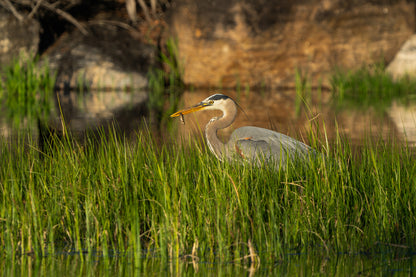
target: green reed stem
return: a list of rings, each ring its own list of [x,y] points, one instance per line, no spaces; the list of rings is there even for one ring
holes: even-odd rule
[[[371,249],[378,242],[415,246],[416,210],[415,197],[416,169],[413,150],[395,142],[369,142],[357,152],[353,152],[349,141],[339,136],[332,145],[324,143],[313,133],[315,147],[323,154],[311,159],[307,167],[295,168],[290,167],[285,171],[267,167],[256,168],[249,165],[220,162],[211,155],[205,145],[196,142],[181,146],[170,143],[158,146],[148,132],[139,132],[134,143],[113,133],[87,136],[87,144],[80,145],[67,138],[54,138],[43,154],[30,142],[23,142],[11,147],[2,141],[0,163],[0,240],[4,246],[1,251],[4,257],[33,251],[40,255],[53,250],[53,245],[70,245],[80,251],[98,249],[108,256],[113,249],[134,253],[137,264],[145,249],[166,260],[176,259],[190,253],[195,242],[199,242],[197,256],[231,260],[246,256],[248,252],[247,242],[251,241],[259,255],[270,260],[276,259],[287,251],[317,250],[327,252],[363,250]]]

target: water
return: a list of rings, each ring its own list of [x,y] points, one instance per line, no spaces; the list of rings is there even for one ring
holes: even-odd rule
[[[186,107],[197,103],[215,93],[223,93],[237,101],[241,108],[234,123],[220,133],[225,140],[234,129],[248,125],[271,129],[307,142],[307,134],[313,126],[320,126],[319,132],[325,140],[324,133],[329,141],[333,140],[338,132],[344,135],[355,144],[359,145],[366,138],[370,137],[388,139],[397,139],[408,142],[412,146],[416,146],[416,104],[405,106],[395,103],[386,111],[382,113],[371,110],[333,110],[331,92],[327,90],[313,90],[302,100],[297,95],[293,88],[261,91],[214,90],[202,89],[184,92],[181,97],[180,107]],[[143,121],[149,113],[146,107],[146,93],[142,92],[134,93],[130,92],[110,91],[97,92],[85,93],[80,92],[67,95],[60,93],[62,112],[65,119],[66,127],[76,134],[100,127],[106,126],[114,121],[119,128],[129,137],[134,137],[135,132],[143,127]],[[183,141],[200,135],[209,119],[220,114],[214,111],[205,111],[185,116],[185,126],[177,119],[166,119],[170,123],[177,124]],[[50,122],[51,126],[59,132],[62,131],[61,115],[57,114]],[[0,117],[0,135],[9,136],[10,131]],[[36,130],[36,125],[31,127]]]
[[[261,260],[259,266],[251,266],[249,262],[245,263],[238,261],[211,261],[203,259],[197,263],[192,263],[190,259],[183,258],[166,261],[156,257],[142,257],[135,259],[133,254],[110,253],[109,257],[104,257],[100,252],[96,252],[82,256],[75,252],[58,252],[54,255],[43,257],[37,257],[25,255],[11,259],[1,259],[0,264],[0,269],[4,276],[135,276],[139,275],[152,276],[180,276],[187,275],[198,276],[331,276],[413,276],[416,272],[416,251],[406,248],[386,247],[381,250],[370,253],[359,252],[355,253],[341,253],[334,255],[325,255],[301,253],[290,253],[272,261],[265,258]]]
[[[277,91],[255,92],[238,92],[234,90],[225,90],[220,91],[236,100],[241,108],[234,123],[229,127],[220,132],[224,139],[228,138],[232,131],[242,126],[257,126],[273,130],[299,139],[308,143],[307,135],[310,130],[317,131],[324,143],[327,138],[329,142],[334,140],[338,133],[346,137],[355,145],[359,145],[369,138],[406,141],[411,145],[416,142],[416,105],[411,107],[405,107],[394,105],[388,110],[384,112],[380,112],[370,109],[364,111],[355,109],[335,110],[331,102],[331,91],[312,91],[310,96],[304,101],[297,99],[296,92],[292,89],[282,90]],[[176,120],[183,141],[200,135],[209,119],[220,114],[220,112],[212,111],[203,111],[185,116],[185,125],[181,124],[180,120]],[[182,97],[181,106],[187,107],[197,103],[209,96],[219,91],[207,90],[197,90],[195,91],[186,91]],[[312,129],[319,125],[318,130]]]

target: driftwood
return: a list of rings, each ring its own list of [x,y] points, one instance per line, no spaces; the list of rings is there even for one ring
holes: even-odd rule
[[[87,34],[88,32],[86,28],[70,14],[57,6],[64,2],[58,1],[53,3],[43,0],[32,1],[30,0],[0,0],[0,6],[11,12],[19,21],[23,21],[27,18],[32,18],[37,11],[42,7],[47,9],[57,14],[78,28],[83,34]],[[18,8],[15,6],[21,6],[27,8],[31,8],[31,12],[29,14],[25,15],[18,11]]]
[[[144,14],[144,16],[147,22],[151,22],[153,17],[154,20],[156,16],[157,3],[157,0],[150,0],[150,11],[149,13],[149,8],[146,3],[145,0],[137,0]],[[137,17],[136,10],[136,0],[126,0],[126,7],[130,18],[134,23]]]
[[[83,34],[87,34],[88,32],[84,25],[77,20],[77,19],[67,12],[65,11],[81,2],[78,0],[63,0],[59,1],[45,0],[0,0],[0,6],[9,11],[20,21],[31,18],[42,8],[52,11],[66,20],[78,28]],[[125,0],[126,10],[129,17],[133,23],[137,23],[137,16],[136,3],[138,3],[143,13],[145,20],[150,23],[157,18],[157,9],[163,5],[169,5],[170,1],[166,0],[155,0]],[[30,9],[30,13],[22,13],[18,8]]]
[[[157,17],[157,13],[158,1],[156,0],[149,0],[150,4],[150,12],[148,5],[147,5],[145,0],[126,0],[126,7],[128,14],[130,18],[133,22],[136,22],[137,18],[136,7],[136,1],[137,1],[144,14],[144,16],[147,22],[152,22],[152,19],[156,19]],[[159,1],[159,7],[163,5],[169,5],[169,1],[165,0],[163,1]]]
[[[8,0],[0,0],[0,6],[1,6],[7,10],[9,10],[19,21],[23,21],[24,20],[24,16],[17,11],[17,10],[12,3]]]

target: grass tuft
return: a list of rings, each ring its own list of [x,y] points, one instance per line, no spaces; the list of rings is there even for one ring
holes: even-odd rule
[[[2,76],[4,76],[0,81],[0,104],[4,103],[6,117],[10,121],[12,126],[17,129],[25,122],[29,125],[34,122],[38,121],[45,122],[49,117],[53,110],[53,92],[55,81],[55,76],[50,72],[47,62],[41,67],[37,66],[38,61],[38,57],[20,55],[9,65],[2,68]]]
[[[336,105],[339,107],[345,106],[363,109],[371,107],[379,111],[385,111],[395,99],[407,103],[415,99],[416,83],[416,79],[408,77],[404,77],[398,80],[394,80],[385,70],[385,65],[380,63],[369,66],[362,66],[359,70],[346,72],[341,70],[337,70],[332,77],[331,82],[332,90]]]
[[[154,125],[164,126],[169,125],[168,115],[174,112],[177,108],[181,93],[183,92],[185,86],[183,82],[183,69],[179,60],[179,54],[177,46],[177,42],[173,39],[168,39],[165,48],[165,53],[161,51],[159,54],[159,61],[162,66],[159,68],[155,67],[150,70],[148,74],[149,84],[149,92],[148,107],[150,112],[151,124]]]

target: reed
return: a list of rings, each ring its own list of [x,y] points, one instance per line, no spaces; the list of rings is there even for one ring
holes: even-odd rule
[[[310,111],[310,106],[312,102],[312,90],[310,80],[309,81],[307,72],[302,72],[300,69],[296,68],[295,73],[295,90],[296,94],[294,106],[294,113],[295,117],[299,117],[302,111],[302,109],[307,109],[305,110],[309,113]],[[320,94],[321,87],[318,87],[317,92]]]
[[[4,103],[4,108],[5,114],[0,114],[7,117],[8,120],[15,129],[19,129],[23,125],[30,126],[31,123],[38,121],[45,122],[53,111],[53,92],[55,81],[55,75],[51,73],[47,61],[42,65],[38,65],[39,58],[31,55],[27,56],[21,54],[9,65],[3,67],[0,82],[0,105]]]
[[[80,145],[68,138],[51,140],[46,152],[40,152],[34,144],[22,141],[14,147],[0,143],[0,227],[1,255],[7,257],[27,253],[42,255],[54,253],[58,245],[70,246],[81,252],[101,251],[108,256],[114,250],[131,253],[140,258],[145,250],[147,258],[158,257],[165,261],[183,259],[188,255],[230,261],[240,260],[255,251],[262,261],[274,262],[289,251],[314,251],[329,253],[369,250],[380,243],[404,245],[415,248],[416,230],[416,168],[413,150],[399,144],[369,141],[358,153],[352,151],[350,143],[339,136],[332,146],[321,144],[315,133],[315,146],[323,153],[303,168],[289,168],[285,171],[265,167],[259,168],[244,164],[220,162],[212,156],[204,143],[194,142],[180,146],[167,141],[159,147],[149,132],[138,132],[135,144],[114,133],[87,136],[87,144]]]
[[[336,106],[341,107],[357,108],[361,109],[370,107],[376,110],[383,112],[389,107],[393,101],[400,101],[406,103],[415,99],[416,80],[408,76],[397,79],[393,79],[391,75],[386,72],[384,63],[377,63],[372,65],[363,66],[357,70],[352,71],[348,71],[337,69],[331,78],[331,85]]]
[[[416,186],[416,168],[413,149],[394,141],[369,140],[357,151],[353,151],[351,143],[339,134],[331,144],[317,131],[311,131],[308,137],[313,147],[322,154],[310,160],[306,167],[288,167],[285,171],[265,166],[259,168],[243,163],[219,162],[199,139],[178,145],[167,139],[157,141],[149,131],[138,132],[133,144],[111,128],[109,132],[86,135],[86,143],[80,144],[65,135],[62,139],[52,134],[48,143],[40,149],[30,136],[18,138],[13,146],[0,139],[0,241],[2,246],[0,256],[9,257],[25,254],[42,256],[52,254],[59,248],[69,248],[88,255],[97,251],[108,257],[115,253],[131,253],[138,266],[142,257],[159,257],[162,261],[197,260],[202,257],[212,260],[248,262],[256,269],[261,262],[275,263],[288,252],[338,253],[375,250],[381,244],[414,248],[416,239]],[[161,58],[173,69],[170,76],[156,70],[150,82],[154,95],[149,100],[153,108],[162,108],[161,99],[168,96],[178,99],[173,87],[166,93],[166,76],[172,78],[169,83],[179,82],[175,57],[175,50],[173,42],[168,55]],[[301,102],[309,103],[310,85],[297,71],[297,111],[301,111]],[[347,92],[347,85],[341,85],[342,91]],[[338,80],[337,84],[349,83],[344,80]]]

